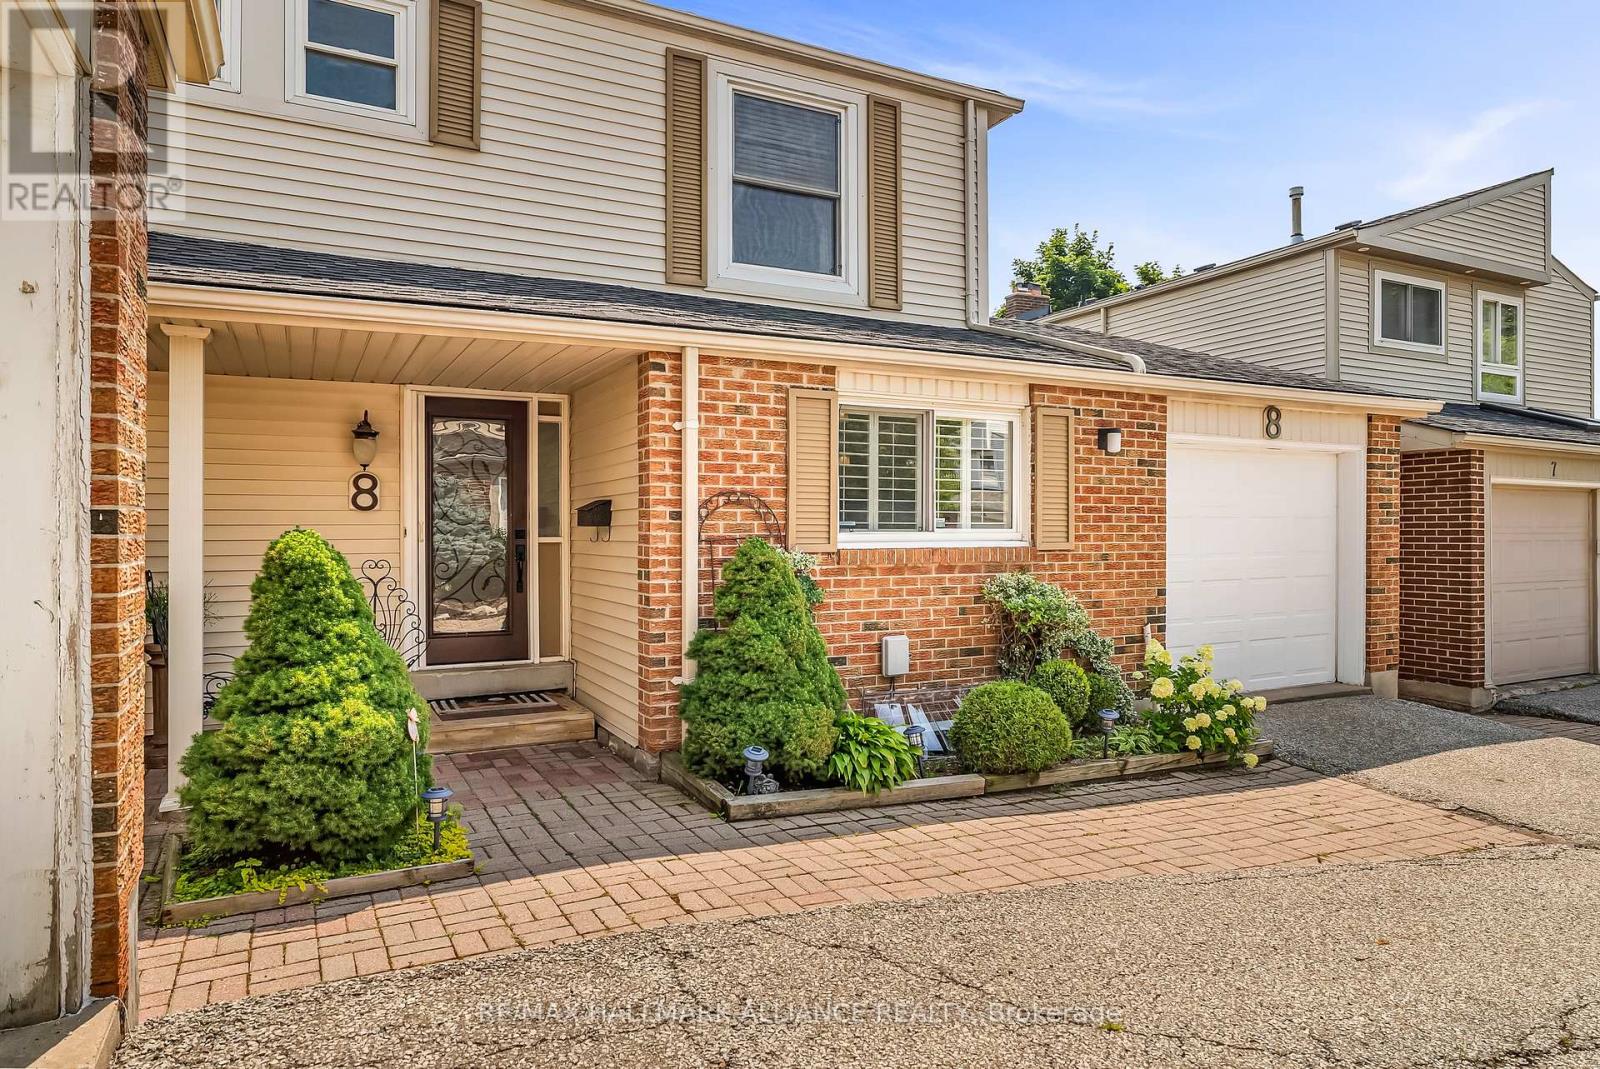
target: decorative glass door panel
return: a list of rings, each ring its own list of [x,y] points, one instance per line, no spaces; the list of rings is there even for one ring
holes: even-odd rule
[[[429,398],[426,403],[427,505],[428,663],[436,665],[528,659],[529,519],[527,505],[528,412],[526,403],[465,398]]]

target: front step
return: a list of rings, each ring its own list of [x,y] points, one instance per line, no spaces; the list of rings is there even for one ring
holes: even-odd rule
[[[595,738],[595,720],[592,712],[563,695],[554,695],[560,707],[498,716],[487,716],[448,720],[434,714],[430,716],[429,754],[463,753],[512,747],[589,740]]]
[[[571,689],[573,678],[573,664],[569,661],[482,666],[421,668],[411,671],[412,683],[424,700],[433,700],[525,691],[565,691]]]

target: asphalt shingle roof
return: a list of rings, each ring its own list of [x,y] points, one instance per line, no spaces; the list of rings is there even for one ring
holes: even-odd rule
[[[479,309],[733,333],[781,336],[813,341],[858,344],[1110,370],[1126,370],[1126,363],[1109,356],[1062,348],[1046,339],[1139,356],[1152,374],[1345,393],[1379,393],[1315,377],[1125,338],[1109,337],[1071,327],[1009,322],[1009,327],[1039,334],[1039,341],[995,335],[973,329],[830,313],[686,293],[401,261],[385,260],[159,232],[150,234],[150,281],[158,282]]]
[[[1564,419],[1535,411],[1512,412],[1470,404],[1449,403],[1438,413],[1411,422],[1459,433],[1505,436],[1575,444],[1600,446],[1600,424],[1577,426]]]

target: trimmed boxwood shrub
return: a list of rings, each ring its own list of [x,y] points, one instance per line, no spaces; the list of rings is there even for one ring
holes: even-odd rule
[[[1112,677],[1091,672],[1087,678],[1088,687],[1086,709],[1086,719],[1094,719],[1102,709],[1111,708],[1126,716],[1131,708],[1131,696],[1120,676]]]
[[[1068,720],[1069,724],[1075,732],[1080,732],[1090,716],[1090,681],[1082,667],[1071,661],[1060,659],[1044,663],[1034,673],[1028,683],[1049,695]]]
[[[973,772],[998,775],[1037,772],[1064,761],[1071,753],[1072,733],[1066,717],[1046,692],[1026,684],[1004,681],[981,685],[968,693],[958,710],[950,732],[951,740],[962,765]]]
[[[791,562],[763,539],[746,539],[725,566],[713,603],[719,628],[698,632],[688,651],[698,664],[697,678],[682,688],[681,716],[686,726],[682,755],[687,767],[701,775],[731,781],[744,766],[743,750],[752,743],[768,749],[771,769],[788,787],[796,781],[821,779],[837,738],[835,719],[847,710],[845,691],[810,614],[808,603]]]
[[[376,630],[369,604],[343,556],[314,531],[298,529],[284,533],[269,546],[251,590],[251,608],[243,628],[250,646],[235,662],[235,677],[220,691],[211,714],[222,726],[197,737],[181,762],[188,782],[181,790],[192,848],[201,856],[275,861],[284,858],[337,862],[374,855],[389,848],[414,825],[418,788],[431,785],[426,747],[427,706],[413,689],[405,663]],[[412,745],[406,733],[407,710],[419,710],[422,734],[414,779]]]

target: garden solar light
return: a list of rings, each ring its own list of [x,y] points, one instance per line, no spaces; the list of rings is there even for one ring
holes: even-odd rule
[[[433,824],[433,849],[436,853],[440,848],[441,827],[446,815],[448,801],[453,795],[453,790],[446,787],[433,787],[423,792],[422,797],[427,806],[427,819]]]
[[[905,737],[912,750],[917,773],[919,778],[923,775],[923,763],[926,750],[924,737],[925,729],[922,725],[913,724],[906,728]]]
[[[746,762],[745,767],[745,773],[747,780],[747,794],[754,795],[759,793],[758,788],[759,781],[763,773],[763,764],[769,757],[769,753],[765,748],[758,745],[750,745],[742,752]]]
[[[1098,715],[1101,721],[1103,741],[1102,757],[1108,757],[1109,739],[1120,716],[1117,710],[1108,708],[1099,711]]]

